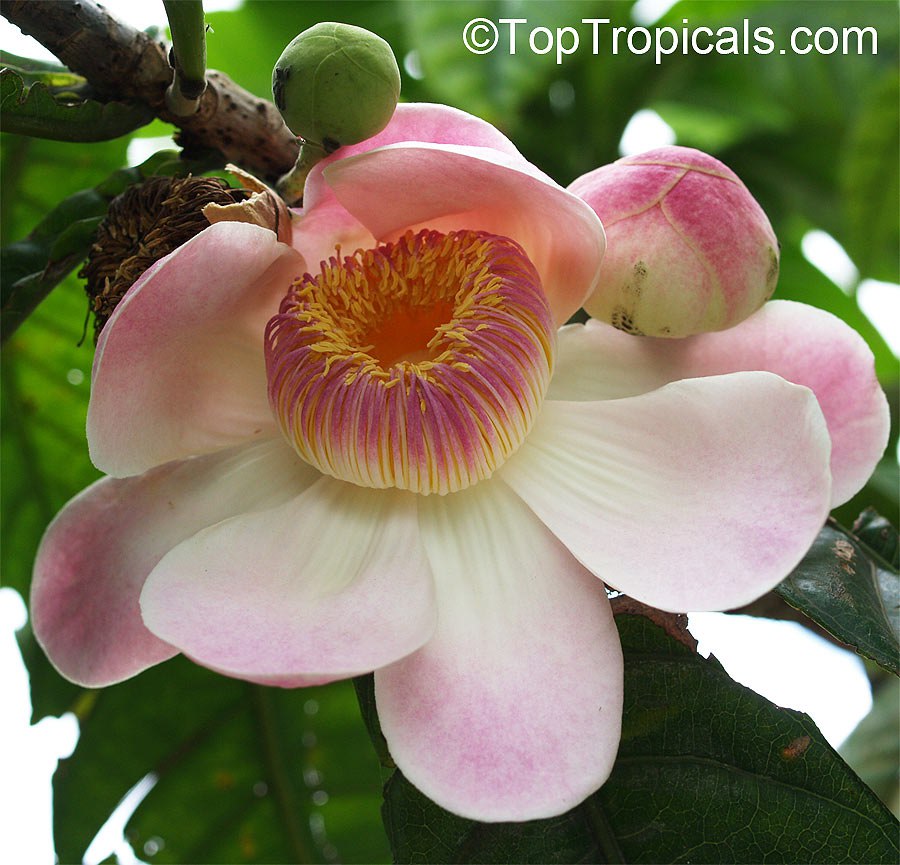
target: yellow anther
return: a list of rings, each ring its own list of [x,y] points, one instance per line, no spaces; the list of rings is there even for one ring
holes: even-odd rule
[[[403,236],[398,241],[323,262],[318,275],[307,274],[293,286],[266,332],[270,400],[285,434],[301,456],[326,473],[367,487],[400,487],[422,493],[446,493],[461,489],[489,476],[519,446],[535,418],[548,382],[555,342],[552,317],[534,267],[514,241],[483,233],[464,231],[447,234],[427,231]]]

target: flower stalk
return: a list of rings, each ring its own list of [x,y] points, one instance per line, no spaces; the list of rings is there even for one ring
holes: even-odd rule
[[[296,206],[302,203],[303,191],[308,174],[317,163],[327,155],[326,151],[321,147],[311,142],[303,142],[295,164],[290,171],[285,174],[278,180],[276,188],[279,194],[289,206]]]
[[[200,99],[206,88],[206,51],[204,14],[202,0],[163,0],[172,36],[173,45],[170,60],[174,68],[174,79],[165,92],[166,106],[175,116],[189,116],[199,111]]]

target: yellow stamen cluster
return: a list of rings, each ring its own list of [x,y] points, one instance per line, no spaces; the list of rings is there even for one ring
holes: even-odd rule
[[[267,331],[266,348],[270,400],[284,432],[300,455],[325,473],[368,487],[397,487],[423,493],[456,491],[487,477],[521,444],[539,409],[550,376],[555,336],[549,309],[535,269],[520,247],[508,239],[469,230],[447,234],[426,231],[343,258],[324,262],[318,275],[305,274],[291,289]]]

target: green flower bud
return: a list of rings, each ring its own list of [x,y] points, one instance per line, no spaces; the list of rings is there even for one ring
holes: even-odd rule
[[[341,146],[361,142],[380,132],[392,117],[400,93],[400,73],[393,53],[387,42],[365,29],[341,23],[325,22],[309,28],[290,42],[275,65],[273,73],[273,91],[275,102],[290,130],[296,135],[329,153]]]

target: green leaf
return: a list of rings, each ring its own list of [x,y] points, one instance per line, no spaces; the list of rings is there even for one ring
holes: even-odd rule
[[[8,68],[0,71],[0,108],[5,132],[72,142],[96,142],[120,137],[151,121],[155,115],[150,107],[141,103],[101,102],[93,100],[64,101],[56,98],[45,84],[38,81],[26,89],[24,79],[15,71]]]
[[[900,674],[900,576],[895,568],[874,549],[830,519],[804,559],[776,590],[789,604],[804,613],[838,639],[893,673]],[[896,530],[891,530],[882,548],[888,549],[897,543]],[[868,517],[864,524],[867,537],[871,539],[873,521]]]
[[[841,746],[840,753],[863,781],[871,787],[888,806],[896,816],[900,816],[900,779],[897,768],[900,763],[900,739],[897,735],[897,719],[900,702],[900,679],[886,674],[873,680],[873,705],[869,713]]]
[[[0,66],[8,67],[33,73],[47,72],[64,74],[81,78],[81,76],[77,76],[57,61],[50,61],[22,56],[0,49]]]
[[[494,0],[466,0],[452,3],[415,3],[409,5],[407,20],[411,44],[424,47],[417,53],[422,70],[439,101],[452,102],[465,97],[467,110],[494,123],[501,123],[517,114],[536,89],[546,87],[555,69],[555,55],[537,55],[528,51],[528,28],[519,24],[516,53],[511,54],[508,47],[508,25],[500,25],[501,39],[498,49],[487,54],[473,56],[466,49],[460,35],[470,18],[486,17],[496,22],[500,18],[528,18],[523,2],[498,2]],[[543,7],[541,23],[553,28],[568,14],[568,24],[573,20],[571,3],[557,2]]]
[[[376,753],[382,766],[389,769],[396,768],[388,748],[387,743],[380,726],[375,699],[374,686],[374,673],[357,677],[353,680],[357,698],[364,723]]]
[[[0,330],[5,341],[54,287],[86,257],[99,224],[106,212],[110,201],[129,186],[156,174],[186,173],[191,170],[205,170],[205,164],[181,162],[176,153],[163,151],[154,155],[139,167],[118,170],[92,189],[79,191],[54,208],[27,237],[4,248],[0,262]]]
[[[711,153],[720,152],[758,134],[762,131],[776,134],[790,124],[788,112],[772,105],[764,115],[745,116],[735,111],[727,112],[718,107],[699,105],[688,102],[673,102],[661,101],[651,106],[674,131],[679,144],[700,149]]]
[[[900,281],[897,251],[900,247],[900,212],[896,206],[900,196],[900,162],[896,157],[900,149],[900,125],[897,114],[897,106],[900,101],[900,77],[895,67],[863,92],[863,104],[850,131],[841,162],[841,181],[846,223],[845,245],[861,276],[895,282]]]
[[[125,164],[129,139],[121,138],[80,147],[68,143],[4,133],[0,133],[0,172],[3,194],[0,198],[0,234],[4,246],[25,236],[61,201],[80,190],[92,187],[105,177]]]
[[[899,853],[896,821],[884,806],[841,760],[807,715],[777,707],[730,679],[715,659],[705,660],[642,616],[622,615],[616,616],[625,655],[625,699],[622,740],[614,772],[600,791],[576,809],[553,819],[517,824],[484,824],[451,815],[424,797],[398,771],[387,784],[384,816],[397,862],[497,863],[501,862],[738,863],[775,862],[858,863],[895,862]]]
[[[76,93],[82,91],[88,87],[87,80],[82,76],[57,63],[22,57],[0,50],[0,67],[11,69],[18,74],[26,87],[37,82],[41,82],[55,95],[61,92]]]
[[[898,16],[889,4],[877,2],[831,3],[714,2],[681,0],[659,22],[680,31],[686,18],[690,28],[730,26],[739,32],[747,21],[772,29],[777,49],[768,55],[748,54],[673,55],[659,68],[650,104],[682,108],[671,117],[686,135],[678,144],[720,144],[714,153],[743,179],[769,216],[779,239],[784,240],[786,222],[800,214],[813,226],[825,230],[849,250],[855,243],[850,237],[864,238],[891,258],[887,263],[896,270],[896,240],[889,246],[891,226],[896,224],[896,191],[891,198],[891,175],[896,173],[896,144],[892,150],[886,136],[897,127],[897,99],[883,96],[879,104],[884,114],[876,123],[874,91],[890,74],[896,75],[898,48]],[[874,26],[878,34],[878,53],[851,51],[845,54],[799,56],[790,51],[789,36],[797,27],[833,28]],[[853,192],[853,206],[847,198],[847,172],[852,171],[865,187]],[[719,115],[712,129],[691,120],[706,120]],[[874,137],[882,136],[882,150],[876,151]],[[872,186],[879,172],[884,186]],[[860,160],[858,170],[844,163]],[[861,269],[869,271],[869,263],[859,262]]]
[[[587,820],[585,806],[549,820],[515,823],[485,824],[459,817],[440,808],[416,790],[398,770],[386,784],[384,812],[385,825],[396,863],[531,863],[551,865],[580,862],[607,862]]]
[[[613,53],[605,40],[612,27],[629,26],[632,3],[568,0],[538,5],[521,0],[404,4],[409,42],[424,78],[403,84],[405,98],[444,102],[487,119],[505,133],[528,158],[560,183],[566,184],[578,176],[616,158],[618,141],[630,117],[650,99],[659,70],[651,54]],[[490,54],[469,54],[461,37],[469,19],[527,19],[515,28],[515,54],[510,54],[510,24],[498,23],[498,45]],[[532,53],[529,41],[533,28],[544,27],[555,35],[557,28],[572,27],[579,35],[579,49],[558,62],[554,48],[544,54]],[[584,17],[609,19],[594,53],[592,25],[580,23]],[[538,31],[535,44],[543,50],[550,42]],[[567,46],[573,45],[571,35],[562,37]]]
[[[322,862],[333,860],[374,862],[387,861],[388,852],[379,818],[381,775],[359,718],[352,686],[346,682],[319,688],[295,689],[264,688],[216,675],[179,657],[124,683],[90,693],[80,717],[82,734],[74,755],[60,765],[55,782],[54,814],[57,849],[61,862],[80,862],[86,847],[123,795],[150,771],[159,779],[130,821],[125,834],[141,858],[157,847],[150,861],[161,863]]]
[[[900,534],[894,526],[885,518],[872,508],[867,508],[854,523],[853,530],[854,535],[864,544],[874,551],[895,570],[900,570]]]

